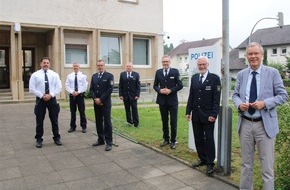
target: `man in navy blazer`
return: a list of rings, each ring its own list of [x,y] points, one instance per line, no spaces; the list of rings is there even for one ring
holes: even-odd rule
[[[232,99],[235,106],[239,112],[239,117],[237,125],[237,130],[239,134],[242,157],[242,168],[240,182],[240,189],[253,189],[253,170],[255,146],[256,144],[261,164],[261,168],[263,184],[263,189],[272,190],[274,189],[274,149],[275,137],[279,131],[276,107],[284,103],[288,100],[288,95],[283,84],[281,77],[277,69],[262,65],[264,53],[263,47],[258,42],[252,42],[247,46],[246,53],[246,57],[250,66],[242,70],[238,74]],[[252,91],[256,93],[256,100],[251,101]],[[253,84],[257,88],[252,88],[252,80]]]
[[[199,159],[199,161],[191,166],[198,167],[203,165],[207,165],[207,169],[206,171],[207,175],[212,175],[215,157],[214,127],[215,122],[220,109],[220,105],[221,85],[220,78],[216,74],[210,73],[208,69],[209,63],[207,57],[201,56],[197,59],[197,66],[199,73],[192,76],[191,81],[190,90],[187,104],[186,109],[186,114],[187,120],[192,122],[192,126],[193,130],[195,143]]]
[[[133,64],[130,62],[126,64],[126,71],[125,71],[120,74],[119,85],[119,96],[121,100],[123,100],[124,105],[126,113],[126,117],[127,123],[136,127],[139,127],[139,121],[137,105],[138,98],[139,100],[141,87],[140,86],[140,77],[138,73],[134,71],[133,70]]]
[[[110,73],[105,71],[105,64],[103,60],[99,60],[97,63],[97,68],[98,72],[93,75],[91,80],[90,91],[91,96],[94,102],[94,109],[95,115],[96,127],[98,138],[97,142],[92,145],[97,146],[106,144],[105,151],[110,151],[112,148],[112,128],[113,128],[111,120],[111,106],[112,108],[111,99],[111,94],[113,90],[114,86],[114,76]]]
[[[169,144],[171,149],[175,149],[176,147],[177,124],[178,108],[178,99],[177,92],[183,88],[183,85],[180,79],[180,75],[178,70],[170,67],[171,61],[170,56],[164,55],[162,58],[162,64],[163,68],[156,71],[153,88],[157,93],[157,98],[156,103],[159,104],[159,109],[161,114],[163,129],[163,137],[164,141],[160,146],[163,147]],[[170,113],[171,136],[169,136],[168,117]]]

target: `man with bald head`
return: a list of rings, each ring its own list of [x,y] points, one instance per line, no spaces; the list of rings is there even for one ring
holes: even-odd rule
[[[133,64],[130,62],[126,64],[126,71],[125,71],[120,74],[119,85],[119,96],[121,100],[123,100],[124,105],[126,113],[126,119],[128,124],[133,125],[136,127],[139,127],[139,121],[137,103],[138,98],[139,100],[141,88],[140,83],[140,77],[138,73],[134,71],[133,70]]]

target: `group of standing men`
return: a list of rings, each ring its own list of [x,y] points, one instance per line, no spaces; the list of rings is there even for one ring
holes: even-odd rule
[[[58,124],[58,117],[60,109],[58,102],[57,104],[56,96],[62,91],[62,85],[59,75],[55,72],[49,69],[51,64],[49,57],[43,57],[40,63],[41,69],[33,73],[30,79],[29,86],[29,91],[36,96],[36,103],[34,111],[36,118],[36,133],[35,137],[36,141],[36,147],[41,149],[43,140],[42,136],[44,132],[43,125],[46,112],[47,108],[52,125],[53,138],[56,145],[61,146],[62,144]],[[105,70],[105,64],[103,60],[99,60],[96,65],[98,72],[92,76],[90,88],[90,94],[94,102],[95,119],[96,123],[96,129],[98,136],[97,142],[92,145],[97,146],[106,144],[105,150],[109,152],[112,148],[112,134],[111,109],[112,105],[111,100],[111,93],[113,92],[114,84],[114,76]],[[74,62],[73,67],[74,71],[67,76],[65,83],[65,88],[69,95],[70,113],[71,111],[70,127],[68,131],[70,133],[76,131],[76,111],[79,110],[80,116],[80,125],[83,133],[87,133],[87,121],[85,113],[85,93],[88,87],[87,76],[80,71],[80,65]],[[140,95],[140,78],[137,72],[132,71],[133,66],[131,62],[126,65],[126,71],[121,73],[120,78],[119,91],[120,99],[123,100],[126,112],[127,122],[134,125],[135,127],[139,127],[139,120],[137,106],[137,101]]]
[[[264,189],[274,189],[274,147],[275,137],[279,131],[277,118],[276,107],[288,101],[288,96],[279,73],[276,69],[262,65],[264,52],[263,48],[259,43],[251,42],[246,49],[246,57],[250,66],[238,73],[233,96],[233,102],[239,112],[239,117],[237,128],[240,140],[242,156],[242,171],[240,183],[240,189],[253,189],[253,161],[256,144],[258,150],[262,168],[262,177]],[[186,110],[186,119],[192,122],[195,142],[199,160],[191,166],[196,167],[207,165],[206,174],[212,175],[215,157],[214,126],[220,107],[221,83],[219,76],[208,71],[209,63],[208,58],[200,56],[197,61],[198,73],[192,76]],[[40,63],[41,69],[32,74],[29,85],[30,92],[36,95],[36,103],[34,112],[36,116],[36,148],[42,148],[43,122],[47,107],[52,125],[53,138],[56,145],[62,145],[58,129],[58,114],[60,109],[55,96],[61,92],[62,85],[58,74],[49,69],[50,65],[50,59],[45,56]],[[162,121],[163,137],[164,141],[160,146],[170,145],[171,150],[176,148],[178,105],[178,99],[177,92],[183,88],[178,69],[170,67],[170,56],[166,55],[162,57],[162,68],[156,71],[153,88],[157,93],[156,102],[159,106]],[[114,76],[105,70],[105,64],[103,60],[98,60],[97,65],[98,72],[91,77],[90,93],[93,100],[98,140],[92,146],[106,145],[106,152],[112,149],[111,95],[114,85]],[[133,63],[128,63],[125,71],[120,74],[119,87],[119,97],[124,102],[127,123],[139,128],[139,122],[137,102],[140,96],[140,77],[138,73],[133,71]],[[70,98],[71,119],[69,133],[76,130],[76,109],[80,111],[80,124],[84,134],[87,130],[85,113],[84,94],[88,84],[86,76],[80,72],[78,64],[73,64],[74,72],[68,75],[65,85]]]

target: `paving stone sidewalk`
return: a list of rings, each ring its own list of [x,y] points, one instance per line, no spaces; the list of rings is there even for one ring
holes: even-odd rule
[[[118,136],[116,138],[119,146],[108,152],[104,151],[104,146],[95,148],[90,145],[96,141],[96,137],[93,133],[96,125],[92,122],[88,121],[88,132],[83,134],[80,127],[73,133],[67,133],[69,125],[70,115],[69,111],[62,109],[59,116],[59,122],[61,138],[64,146],[56,146],[53,142],[50,123],[47,112],[46,117],[43,147],[40,149],[35,148],[35,117],[33,113],[34,103],[19,103],[17,104],[0,104],[0,189],[3,190],[107,190],[234,190],[236,188],[215,178],[209,177],[199,171],[195,170],[180,162],[144,146],[140,145]]]

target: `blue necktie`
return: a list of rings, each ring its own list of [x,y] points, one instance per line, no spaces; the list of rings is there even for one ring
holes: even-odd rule
[[[45,94],[49,94],[49,83],[48,79],[47,72],[48,71],[44,70],[45,76]]]
[[[202,76],[201,74],[199,82],[200,86],[202,85],[203,74]]]
[[[250,90],[249,103],[255,102],[257,98],[257,89],[256,76],[257,72],[253,71],[252,74],[253,75],[251,83]],[[249,114],[252,115],[255,113],[255,109],[254,109],[250,107],[248,110]]]
[[[165,76],[166,78],[168,74],[167,73],[167,69],[165,69]]]
[[[74,84],[75,90],[77,93],[78,89],[78,85],[77,76],[77,72],[75,75],[75,79]]]

